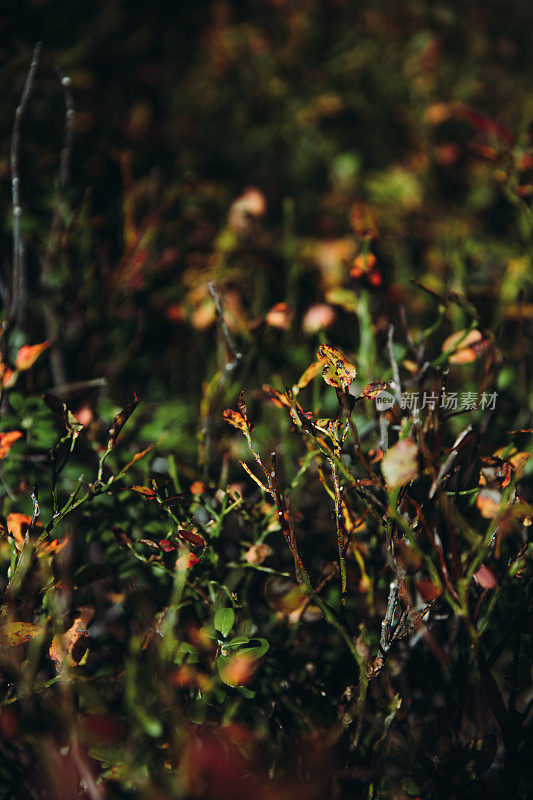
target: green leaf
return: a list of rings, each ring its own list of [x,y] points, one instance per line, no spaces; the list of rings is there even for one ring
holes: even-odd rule
[[[223,608],[216,611],[214,619],[214,627],[225,637],[230,633],[235,621],[235,615],[232,608]]]

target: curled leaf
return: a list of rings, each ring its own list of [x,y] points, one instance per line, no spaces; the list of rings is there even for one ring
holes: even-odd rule
[[[70,666],[75,666],[81,661],[87,649],[88,632],[82,617],[77,617],[71,627],[61,636],[55,636],[49,649],[49,657],[58,665],[68,664]]]
[[[0,459],[4,458],[7,454],[14,442],[21,438],[23,436],[22,432],[18,431],[12,431],[10,432],[0,433]]]
[[[80,423],[78,421],[65,402],[49,393],[46,393],[41,396],[48,407],[56,417],[60,421],[63,423],[70,433],[77,436],[84,426]]]
[[[329,385],[335,388],[346,388],[352,383],[356,376],[357,372],[356,367],[349,362],[338,349],[329,345],[324,344],[320,346],[317,355],[317,359],[323,363],[323,377],[325,382]]]
[[[280,407],[291,408],[291,403],[287,398],[285,394],[270,386],[263,383],[262,390],[268,400],[274,405]]]
[[[134,400],[115,416],[113,424],[109,431],[109,438],[107,448],[110,450],[114,448],[119,435],[126,422],[135,410],[139,401],[137,396],[134,392]]]

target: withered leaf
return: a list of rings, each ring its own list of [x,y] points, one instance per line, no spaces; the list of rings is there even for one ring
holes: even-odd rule
[[[226,422],[237,429],[246,434],[248,434],[249,428],[246,420],[240,413],[235,411],[231,409],[226,409],[223,413],[223,417]]]
[[[85,427],[80,423],[78,421],[65,402],[50,393],[43,393],[42,398],[48,407],[59,421],[63,423],[70,433],[77,435]]]
[[[35,637],[41,632],[42,628],[27,622],[12,621],[4,623],[0,630],[0,639],[3,638],[6,640],[7,644],[12,646],[24,643]]]
[[[109,438],[107,448],[110,450],[114,448],[119,435],[126,422],[135,410],[139,402],[138,396],[134,393],[134,400],[115,416],[113,424],[109,431]]]
[[[323,363],[323,377],[326,383],[335,388],[341,388],[346,389],[353,381],[357,374],[356,367],[349,362],[337,348],[323,343],[319,348],[317,355],[317,359]]]
[[[383,391],[388,388],[390,382],[386,382],[378,380],[374,380],[366,386],[364,388],[359,396],[359,399],[373,399],[379,395]]]

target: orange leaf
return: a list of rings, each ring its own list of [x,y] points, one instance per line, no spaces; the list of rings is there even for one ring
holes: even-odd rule
[[[316,358],[324,364],[323,377],[325,382],[329,385],[335,388],[347,388],[355,378],[357,373],[356,367],[349,362],[338,349],[329,345],[324,344],[320,346]]]
[[[473,330],[466,334],[464,330],[453,333],[444,340],[442,347],[442,353],[453,350],[448,359],[451,364],[462,364],[471,363],[477,359],[486,348],[488,344],[488,340],[483,337],[482,333],[478,330]]]
[[[284,330],[289,328],[294,314],[293,310],[284,302],[279,302],[272,307],[265,317],[266,322],[269,326]]]
[[[296,389],[301,389],[307,386],[311,380],[313,380],[320,372],[324,366],[324,362],[321,360],[317,360],[310,365],[304,372],[301,376],[293,390],[296,394]]]
[[[125,473],[128,469],[136,463],[143,458],[153,449],[154,445],[152,444],[142,451],[134,455],[132,459],[121,471],[121,475]]]
[[[157,494],[152,488],[136,485],[134,485],[129,488],[137,493],[150,500],[157,498]]]
[[[25,537],[31,523],[32,517],[30,516],[18,513],[10,513],[7,517],[7,525],[9,533],[13,538],[17,549],[22,550],[25,541]],[[42,523],[36,522],[36,527],[42,527]]]
[[[226,409],[223,413],[223,417],[226,422],[246,434],[248,433],[248,425],[245,419],[240,413],[235,411],[231,409]]]
[[[175,569],[178,571],[186,570],[198,563],[200,560],[200,558],[192,553],[189,553],[185,555],[178,558],[175,565]]]
[[[287,398],[285,394],[270,386],[263,383],[262,390],[268,400],[274,405],[281,407],[291,408],[291,403]]]
[[[15,441],[22,437],[22,432],[18,431],[10,431],[12,432],[0,433],[0,459],[4,458]]]
[[[48,340],[42,343],[33,345],[24,345],[18,350],[15,362],[15,366],[16,370],[21,371],[31,368],[41,353],[50,346],[51,342]]]
[[[388,388],[390,382],[385,382],[377,380],[371,382],[364,388],[359,396],[360,398],[373,399],[379,395],[383,391]]]

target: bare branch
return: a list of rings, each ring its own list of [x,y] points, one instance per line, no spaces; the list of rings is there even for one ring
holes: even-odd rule
[[[24,245],[20,227],[22,212],[20,192],[19,156],[21,140],[21,129],[23,117],[32,92],[42,47],[42,43],[38,43],[34,48],[31,62],[19,104],[16,110],[11,143],[11,152],[10,156],[11,168],[13,231],[13,262],[11,296],[8,318],[9,324],[20,321],[24,312],[26,283],[24,251]]]

